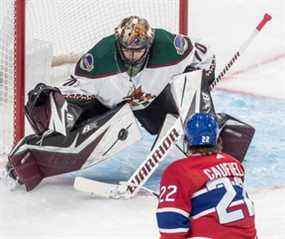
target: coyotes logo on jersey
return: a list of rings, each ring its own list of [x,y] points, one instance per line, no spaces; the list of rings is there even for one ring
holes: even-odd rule
[[[156,97],[155,95],[150,95],[152,94],[143,92],[142,88],[140,85],[138,88],[134,88],[128,96],[123,98],[123,100],[129,103],[132,108],[138,109],[142,109],[148,106]]]

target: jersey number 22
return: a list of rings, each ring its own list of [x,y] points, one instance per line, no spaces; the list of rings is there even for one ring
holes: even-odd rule
[[[214,180],[207,183],[207,187],[209,190],[213,190],[220,187],[224,187],[225,188],[225,192],[223,196],[216,206],[216,210],[219,218],[219,221],[221,224],[228,223],[236,221],[241,220],[244,218],[244,214],[241,209],[233,210],[230,211],[228,210],[232,203],[237,193],[234,188],[229,178],[220,178],[215,180]],[[244,189],[242,190],[243,202],[240,202],[245,204],[248,210],[250,216],[254,216],[254,210],[252,201],[249,199],[247,194],[245,190]],[[242,183],[240,179],[239,178],[235,178],[239,185],[242,187]]]

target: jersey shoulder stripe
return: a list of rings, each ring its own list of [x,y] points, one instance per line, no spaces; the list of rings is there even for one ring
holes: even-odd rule
[[[215,209],[221,200],[224,196],[226,192],[226,191],[225,187],[220,187],[212,190],[207,190],[201,189],[205,192],[201,194],[196,194],[197,196],[192,197],[191,204],[192,202],[192,211],[191,213],[192,219],[196,219],[202,216],[204,216],[215,211]],[[233,185],[236,194],[232,202],[232,204],[241,200],[244,199],[243,193],[243,189],[241,186],[237,185]]]
[[[171,232],[175,233],[180,232],[187,232],[189,229],[189,213],[183,210],[175,208],[172,208],[168,207],[170,208],[161,208],[157,210],[156,214],[159,230],[162,232]]]

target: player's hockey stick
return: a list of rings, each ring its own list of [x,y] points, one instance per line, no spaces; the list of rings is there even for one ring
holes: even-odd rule
[[[212,89],[218,84],[225,75],[231,68],[235,62],[239,59],[240,55],[244,53],[248,47],[252,42],[258,34],[261,31],[268,21],[270,21],[272,17],[268,14],[266,13],[263,18],[259,23],[247,40],[245,41],[234,55],[228,63],[223,69],[213,82],[212,82],[210,86],[210,90],[214,90]]]
[[[105,198],[109,198],[118,199],[123,197],[123,196],[126,192],[126,190],[124,186],[127,182],[120,182],[120,184],[112,184],[98,181],[82,177],[76,177],[74,183],[74,187],[80,191],[88,193],[92,196],[100,197]],[[146,192],[150,195],[154,195],[157,199],[159,197],[158,193],[146,187],[142,186],[141,185],[140,189]]]
[[[183,129],[182,125],[181,118],[178,118],[162,139],[156,145],[151,151],[147,157],[133,174],[125,185],[117,185],[111,184],[106,187],[105,183],[96,182],[92,183],[83,179],[77,178],[74,185],[77,190],[83,191],[96,194],[100,194],[100,196],[115,198],[129,198],[134,196],[143,185],[150,176],[152,175],[159,164],[165,157],[167,153],[173,144],[180,138],[183,133]],[[245,51],[253,40],[271,18],[270,14],[265,14],[263,18],[259,23],[252,34],[250,36],[241,46],[229,62],[210,86],[210,90],[213,90],[216,85],[222,79],[244,51]],[[167,146],[164,148],[165,144]]]

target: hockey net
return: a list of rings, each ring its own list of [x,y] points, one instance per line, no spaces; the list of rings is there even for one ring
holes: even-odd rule
[[[136,15],[146,18],[153,27],[164,28],[177,33],[187,33],[187,0],[103,0],[86,0],[82,1],[74,0],[0,0],[0,119],[0,155],[9,152],[11,148],[27,131],[23,114],[26,93],[39,82],[45,82],[52,85],[57,85],[61,80],[65,79],[72,73],[74,64],[79,57],[103,37],[111,34],[122,18],[132,15]]]

